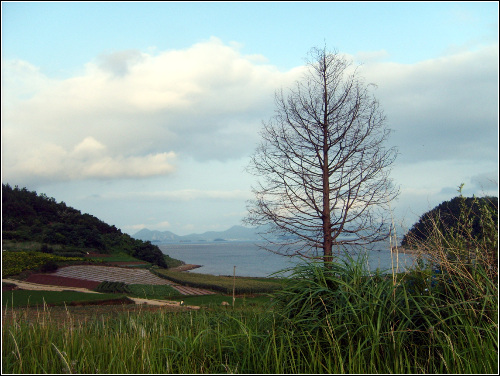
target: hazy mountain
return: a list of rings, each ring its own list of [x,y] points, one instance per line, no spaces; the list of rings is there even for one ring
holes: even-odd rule
[[[136,233],[133,237],[137,239],[145,241],[149,241],[158,243],[167,242],[176,242],[181,240],[181,237],[169,231],[165,231],[151,230],[145,228]]]
[[[156,243],[183,242],[216,241],[257,241],[261,239],[258,234],[259,228],[250,228],[236,225],[225,231],[210,231],[200,234],[192,234],[181,236],[175,234],[169,231],[162,231],[143,229],[133,235],[134,238],[146,241],[150,241]]]

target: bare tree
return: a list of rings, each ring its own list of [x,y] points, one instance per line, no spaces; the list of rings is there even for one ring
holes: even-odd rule
[[[395,159],[397,152],[395,148],[386,148],[384,144],[390,132],[385,126],[385,117],[377,101],[370,92],[372,85],[368,85],[359,77],[353,63],[335,52],[331,53],[323,49],[313,49],[303,80],[296,82],[294,87],[285,92],[281,90],[275,94],[276,115],[265,123],[261,132],[262,140],[251,160],[248,170],[259,178],[257,187],[252,187],[256,198],[249,202],[246,223],[255,226],[268,225],[261,237],[280,247],[263,247],[284,255],[300,255],[311,257],[320,253],[325,263],[333,260],[333,250],[348,244],[366,245],[387,237],[387,205],[398,193],[389,176],[389,168]]]

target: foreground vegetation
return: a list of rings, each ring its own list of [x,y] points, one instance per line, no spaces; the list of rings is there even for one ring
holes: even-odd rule
[[[333,373],[441,373],[498,374],[498,225],[489,207],[480,206],[480,232],[472,232],[466,206],[462,206],[456,225],[450,230],[436,217],[425,241],[416,237],[409,245],[422,252],[421,258],[413,270],[398,275],[387,271],[370,275],[364,259],[349,259],[327,265],[311,263],[298,266],[269,296],[234,309],[230,306],[210,305],[198,311],[121,313],[79,323],[71,320],[66,326],[44,319],[33,323],[19,320],[2,327],[2,373]],[[230,302],[230,296],[192,297]],[[185,279],[196,274],[181,273]]]
[[[457,278],[449,287],[418,291],[402,278],[395,286],[392,279],[384,276],[368,278],[363,274],[362,263],[352,265],[335,265],[330,272],[315,264],[296,269],[296,280],[274,296],[273,306],[260,306],[243,310],[202,310],[198,312],[143,312],[138,315],[125,314],[63,328],[46,321],[39,325],[30,325],[22,321],[3,328],[3,373],[10,373],[318,373],[497,373],[497,298],[495,285],[474,286]],[[467,283],[468,294],[485,294],[483,299],[463,296],[463,283]],[[450,295],[444,293],[448,289],[454,293]]]

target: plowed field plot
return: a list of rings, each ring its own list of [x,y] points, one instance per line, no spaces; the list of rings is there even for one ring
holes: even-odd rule
[[[141,269],[130,269],[126,268],[86,265],[74,265],[58,269],[53,275],[72,278],[82,279],[101,282],[105,281],[120,282],[128,284],[139,284],[162,285],[173,285],[171,281],[158,277],[147,270]]]
[[[95,284],[105,281],[116,282],[122,282],[128,284],[168,285],[172,286],[175,289],[182,295],[206,295],[215,293],[209,290],[191,287],[181,286],[173,282],[159,277],[147,270],[141,269],[130,269],[126,268],[86,265],[73,265],[58,269],[55,273],[44,275],[46,277],[40,277],[41,275],[32,275],[36,280],[30,281],[36,283],[79,287],[85,285],[90,286],[86,288],[95,288]],[[79,286],[79,281],[82,281]]]
[[[51,274],[33,274],[28,277],[26,281],[32,283],[57,286],[70,287],[86,288],[91,290],[96,288],[101,282],[82,279],[63,277]]]

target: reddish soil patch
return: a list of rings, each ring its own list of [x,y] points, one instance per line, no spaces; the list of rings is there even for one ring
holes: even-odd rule
[[[96,306],[109,305],[130,304],[134,304],[133,300],[126,298],[122,298],[124,299],[112,299],[108,300],[92,301],[76,301],[69,303],[69,305],[74,306],[91,306],[89,305]]]
[[[13,284],[6,284],[2,283],[2,291],[8,291],[17,290],[19,289],[17,285]]]
[[[74,278],[58,276],[53,275],[49,274],[32,274],[25,280],[28,282],[49,285],[69,287],[77,287],[82,288],[93,289],[97,287],[101,282]]]

